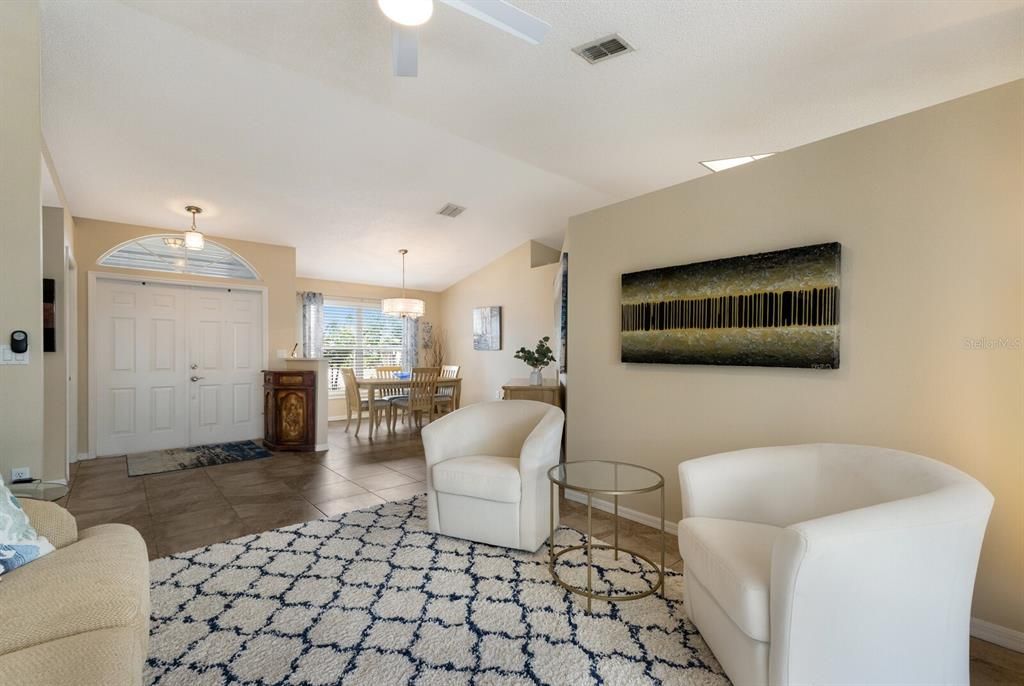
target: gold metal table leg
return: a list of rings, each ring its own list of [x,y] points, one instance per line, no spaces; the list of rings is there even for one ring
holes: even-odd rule
[[[614,559],[619,560],[619,527],[618,504],[618,498],[617,494],[614,498]]]
[[[554,515],[556,492],[556,486],[554,482],[551,482],[551,487],[549,492],[550,496],[550,500],[549,521],[550,525],[549,546],[549,564],[552,573],[554,573],[555,557],[554,549],[555,543],[555,526]]]
[[[660,577],[661,589],[661,593],[662,597],[666,597],[664,585],[666,547],[665,534],[665,490],[662,486],[661,491],[660,528],[659,532],[661,539],[661,573]]]
[[[592,496],[589,492],[587,495],[587,542],[586,546],[587,556],[587,589],[588,593],[587,600],[587,612],[591,613],[593,591],[592,580],[592,572],[593,568],[592,561]]]

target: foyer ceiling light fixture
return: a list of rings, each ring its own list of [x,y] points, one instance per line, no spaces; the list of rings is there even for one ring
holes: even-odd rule
[[[385,314],[398,317],[415,319],[423,315],[425,311],[425,303],[423,300],[405,297],[405,257],[408,252],[407,248],[398,250],[402,257],[402,297],[398,298],[389,298],[381,300],[381,311]]]
[[[190,205],[185,207],[185,211],[192,213],[192,224],[190,230],[184,232],[184,247],[189,250],[199,251],[203,249],[205,244],[204,235],[196,228],[196,215],[203,211],[199,206]]]
[[[701,165],[713,172],[718,172],[722,171],[774,155],[776,153],[767,153],[755,155],[706,161],[700,161]]]

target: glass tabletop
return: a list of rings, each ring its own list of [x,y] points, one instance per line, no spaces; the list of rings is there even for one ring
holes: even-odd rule
[[[19,498],[27,498],[36,500],[55,501],[67,495],[69,491],[68,486],[54,483],[32,482],[34,483],[16,484],[9,485],[9,489],[12,494]]]
[[[608,495],[648,492],[663,486],[664,480],[658,472],[638,465],[611,461],[585,460],[564,463],[551,468],[548,473],[549,479],[556,484],[574,490],[586,492],[597,492]]]

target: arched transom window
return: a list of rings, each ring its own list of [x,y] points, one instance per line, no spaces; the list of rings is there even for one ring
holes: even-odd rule
[[[225,247],[207,239],[202,250],[190,250],[185,248],[183,238],[177,234],[142,237],[119,245],[100,258],[98,265],[194,275],[251,280],[258,280],[259,276],[252,266],[236,253]]]

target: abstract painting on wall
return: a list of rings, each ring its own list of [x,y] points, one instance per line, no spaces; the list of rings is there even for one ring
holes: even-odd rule
[[[490,351],[501,350],[501,306],[495,306],[473,308],[473,350]]]
[[[841,251],[840,243],[824,244],[623,274],[621,282],[621,361],[631,363],[703,364],[832,369],[839,368],[839,298]]]

